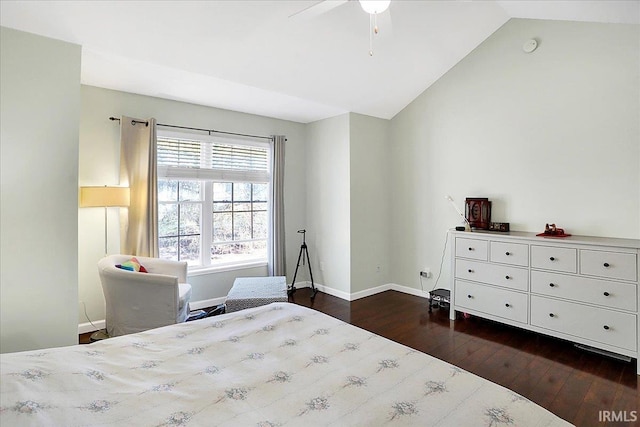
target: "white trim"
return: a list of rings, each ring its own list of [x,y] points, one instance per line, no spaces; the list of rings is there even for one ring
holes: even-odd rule
[[[349,301],[351,301],[351,295],[343,291],[339,290],[320,284],[313,282],[316,289],[324,293]],[[302,282],[306,285],[303,287],[310,287],[311,283],[309,282]],[[298,284],[295,285],[298,286]]]
[[[342,299],[350,301],[350,294],[348,294],[343,291],[337,290],[333,288],[314,282],[315,288],[319,291]],[[295,285],[296,289],[307,288],[311,287],[311,281],[303,281],[301,282],[296,282]],[[288,284],[287,287],[290,288],[291,284]]]
[[[226,296],[220,297],[211,299],[196,301],[189,302],[189,307],[191,311],[205,308],[214,307],[218,305],[223,304],[226,300]]]
[[[414,288],[401,285],[397,284],[390,284],[390,290],[394,290],[408,294],[424,298],[428,298],[429,296],[429,291],[425,291],[421,289]]]
[[[387,284],[379,286],[373,288],[369,288],[362,291],[357,292],[350,295],[350,301],[352,301],[366,297],[392,289],[391,284]]]
[[[79,324],[78,327],[78,335],[86,333],[93,332],[97,330],[105,329],[106,327],[106,322],[103,318],[102,320],[94,321],[92,326],[92,324],[88,322]],[[98,329],[95,328],[97,327]]]
[[[424,298],[428,298],[429,292],[414,288],[392,283],[390,283],[354,293],[349,293],[324,285],[314,282],[314,286],[320,291],[327,294],[349,301],[353,301],[389,290],[393,290],[412,295]],[[310,287],[311,283],[308,281],[304,282],[296,282],[296,288],[301,288]]]
[[[236,270],[249,269],[254,268],[267,267],[268,264],[266,260],[260,260],[243,263],[238,263],[222,265],[199,266],[189,267],[187,275],[188,277],[204,275],[215,273],[218,273]]]

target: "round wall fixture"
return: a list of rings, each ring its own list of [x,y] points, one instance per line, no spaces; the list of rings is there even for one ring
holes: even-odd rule
[[[534,39],[530,39],[525,42],[523,46],[523,51],[526,53],[530,53],[534,51],[537,48],[538,44],[536,40]]]

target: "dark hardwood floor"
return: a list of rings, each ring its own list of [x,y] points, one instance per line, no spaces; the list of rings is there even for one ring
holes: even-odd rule
[[[635,359],[629,363],[577,349],[572,343],[474,317],[457,319],[454,323],[448,319],[448,310],[436,308],[429,314],[426,299],[394,291],[388,291],[351,302],[319,292],[313,302],[308,288],[301,288],[291,297],[291,302],[312,308],[450,363],[515,391],[577,426],[640,426],[640,420],[632,421],[634,411],[639,411],[640,399]],[[600,411],[615,411],[627,419],[617,422],[599,422]],[[83,334],[80,342],[89,342],[89,334]]]

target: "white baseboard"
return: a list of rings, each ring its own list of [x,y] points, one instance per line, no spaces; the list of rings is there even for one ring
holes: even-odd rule
[[[346,300],[350,300],[350,294],[346,293],[347,292],[342,291],[314,282],[315,288],[319,291]],[[311,282],[307,281],[307,282],[296,283],[296,287],[300,288],[305,287],[311,287]]]
[[[418,289],[405,286],[397,284],[390,284],[390,289],[416,296],[424,298],[428,298],[429,296],[429,291],[423,291],[422,289]]]
[[[92,332],[106,328],[106,323],[104,319],[96,321],[92,321],[93,325],[92,324],[88,322],[84,323],[78,325],[78,335],[82,334]]]
[[[350,301],[352,301],[366,297],[392,289],[392,284],[381,285],[376,287],[367,289],[365,290],[350,294]]]
[[[226,296],[224,297],[220,297],[211,299],[196,301],[190,301],[189,306],[191,311],[205,308],[214,307],[218,305],[223,304],[226,300]]]
[[[353,301],[359,299],[389,290],[393,290],[424,298],[428,298],[430,292],[393,283],[390,283],[361,291],[353,293],[349,293],[314,282],[314,286],[321,292],[349,301]],[[307,281],[307,282],[296,282],[296,288],[301,288],[310,287],[311,283]]]
[[[352,301],[389,290],[393,290],[424,298],[428,298],[429,292],[397,284],[391,283],[353,293],[349,293],[320,284],[314,282],[314,285],[319,291],[348,301]],[[190,310],[196,310],[216,306],[225,302],[227,296],[210,299],[190,302]],[[103,319],[90,323],[83,323],[78,325],[78,334],[83,334],[106,328],[106,321]],[[296,288],[306,288],[311,286],[311,282],[307,281],[305,282],[298,282],[295,284]]]

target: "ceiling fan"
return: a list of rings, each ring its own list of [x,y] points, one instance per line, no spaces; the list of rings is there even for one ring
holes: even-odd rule
[[[386,11],[390,7],[391,0],[357,0],[364,11],[369,14],[370,21],[369,42],[369,55],[373,57],[373,38],[379,34],[378,21],[378,15]],[[347,3],[354,0],[321,0],[316,3],[289,16],[289,18],[301,19],[302,18],[311,18],[319,16]],[[391,31],[391,26],[390,11],[386,14],[389,18],[385,24],[385,31]]]

